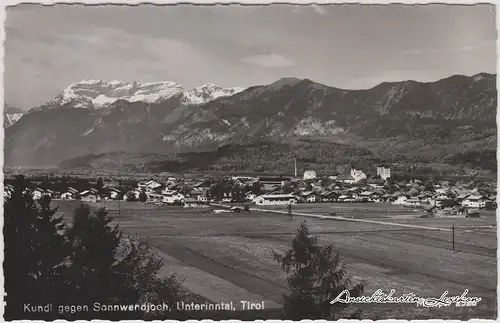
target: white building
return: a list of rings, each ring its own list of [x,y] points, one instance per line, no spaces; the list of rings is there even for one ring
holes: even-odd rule
[[[412,199],[407,199],[404,203],[404,205],[411,206],[420,206],[421,204],[421,203],[420,199],[416,198],[410,198]]]
[[[164,191],[163,193],[162,191],[163,198],[163,202],[164,202],[168,204],[172,204],[177,202],[181,202],[181,200],[185,199],[185,196],[182,194],[176,191]]]
[[[470,196],[463,200],[461,204],[466,207],[473,208],[484,208],[486,205],[486,199],[480,196]]]
[[[302,198],[304,198],[307,203],[315,203],[317,201],[316,198],[317,197],[316,194],[312,191],[306,191],[301,193]]]
[[[89,190],[86,190],[80,193],[80,197],[82,201],[91,202],[95,202],[101,199],[93,192]]]
[[[400,205],[406,205],[406,203],[408,199],[408,197],[404,195],[401,195],[397,197],[397,199],[391,204]]]
[[[255,198],[254,202],[258,205],[283,205],[294,204],[298,201],[296,201],[296,197],[292,194],[269,194],[267,195],[262,195]]]
[[[303,179],[306,180],[316,179],[316,172],[311,170],[308,170],[304,172]]]
[[[388,167],[381,165],[383,166],[377,166],[377,175],[381,177],[384,180],[386,180],[391,177],[391,169]]]
[[[187,198],[181,200],[182,206],[186,208],[197,208],[204,207],[208,207],[210,206],[205,203],[200,201],[193,198]]]
[[[205,195],[199,195],[196,197],[197,201],[204,203],[207,203],[208,201],[208,197]]]

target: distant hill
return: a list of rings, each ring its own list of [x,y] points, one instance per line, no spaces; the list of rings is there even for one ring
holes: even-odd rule
[[[334,172],[343,165],[356,161],[361,164],[365,161],[380,161],[369,150],[336,143],[331,143],[306,139],[302,139],[290,144],[268,142],[258,142],[246,145],[232,144],[226,145],[210,151],[188,152],[175,154],[113,153],[82,156],[67,160],[59,165],[63,169],[82,168],[109,169],[137,172],[143,171],[162,172],[211,171],[237,171],[242,170],[250,172],[283,172],[294,173],[294,158],[297,158],[299,165],[299,171],[306,169]]]
[[[288,152],[293,151],[295,143],[314,139],[318,148],[310,147],[311,155],[320,155],[322,145],[341,145],[341,149],[351,149],[364,158],[371,154],[371,159],[402,163],[433,163],[492,169],[494,155],[490,151],[496,151],[496,75],[482,73],[471,77],[458,75],[434,82],[424,83],[412,81],[384,83],[367,90],[347,90],[326,86],[307,79],[285,78],[268,85],[256,86],[203,100],[186,100],[185,92],[155,101],[129,100],[131,96],[120,98],[100,108],[82,107],[81,98],[77,102],[53,100],[46,105],[27,114],[17,123],[6,131],[5,160],[8,165],[48,164],[53,165],[78,156],[108,154],[115,151],[152,156],[166,155],[173,160],[184,160],[179,167],[186,167],[189,153],[197,152],[200,159],[222,151],[228,153],[227,147],[247,147],[264,142],[276,144],[273,149],[283,151],[272,155],[288,163]],[[346,161],[338,154],[314,165],[321,167]],[[261,164],[255,165],[242,164],[234,167],[254,168]],[[162,168],[151,160],[148,165]],[[224,163],[216,158],[215,165]],[[480,158],[487,158],[490,162],[485,162]],[[475,159],[470,156],[484,156]],[[229,162],[228,157],[220,158]]]

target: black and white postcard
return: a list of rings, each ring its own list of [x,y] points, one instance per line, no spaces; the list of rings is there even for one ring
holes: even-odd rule
[[[497,167],[496,8],[494,4],[267,4],[174,4],[82,4],[14,4],[5,8],[3,55],[3,244],[4,320],[241,320],[360,320],[497,319]]]

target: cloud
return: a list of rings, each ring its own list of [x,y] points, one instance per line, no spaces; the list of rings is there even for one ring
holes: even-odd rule
[[[256,55],[247,57],[242,59],[241,61],[247,63],[255,65],[262,67],[285,67],[294,66],[295,62],[289,58],[283,56],[278,54],[270,54],[266,55]]]
[[[475,44],[471,44],[458,47],[442,48],[433,48],[424,50],[420,49],[410,49],[402,51],[402,55],[416,55],[433,54],[437,54],[453,52],[461,52],[480,51],[484,51],[495,47],[495,41],[482,41],[484,42],[479,42]]]
[[[328,13],[327,12],[324,6],[321,6],[316,4],[312,4],[312,7],[314,11],[315,12],[320,15],[324,15]]]
[[[419,55],[423,53],[422,50],[418,49],[409,49],[411,50],[406,50],[402,52],[404,56],[405,55]]]

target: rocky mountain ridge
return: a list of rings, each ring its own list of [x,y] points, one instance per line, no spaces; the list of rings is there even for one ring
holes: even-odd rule
[[[4,128],[6,129],[14,124],[24,115],[24,111],[8,104],[4,104]]]
[[[58,107],[84,108],[99,109],[109,107],[114,103],[121,100],[130,102],[159,103],[174,97],[180,97],[182,103],[187,105],[194,104],[203,104],[219,97],[232,95],[245,90],[242,88],[232,88],[224,89],[210,83],[195,88],[185,92],[183,86],[175,82],[167,81],[145,83],[116,81],[95,80],[87,79],[72,84],[59,93],[54,99],[36,109],[48,109]]]
[[[211,86],[192,92],[196,100],[186,95],[166,95],[160,100],[150,102],[129,100],[121,98],[101,108],[87,108],[78,101],[55,101],[48,109],[41,109],[30,112],[6,132],[6,145],[5,156],[7,164],[23,166],[32,164],[55,165],[64,160],[89,154],[103,154],[119,150],[132,153],[182,153],[213,150],[226,144],[245,145],[263,141],[287,144],[306,138],[367,148],[379,159],[393,158],[400,150],[410,161],[418,159],[441,163],[454,152],[472,149],[471,142],[479,149],[496,149],[496,75],[482,73],[471,77],[457,75],[434,82],[424,83],[412,81],[384,83],[367,90],[348,90],[331,87],[305,79],[285,78],[268,85],[256,86],[232,94]],[[167,89],[180,90],[170,84]],[[391,151],[393,143],[398,148]],[[94,99],[100,97],[93,92]]]

